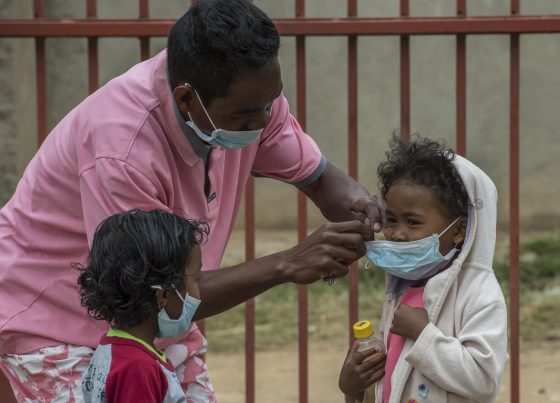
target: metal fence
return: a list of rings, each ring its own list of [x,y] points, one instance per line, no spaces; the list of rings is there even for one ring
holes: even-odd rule
[[[510,103],[509,108],[510,236],[510,328],[511,402],[519,403],[519,152],[519,70],[520,34],[545,33],[560,33],[560,15],[521,16],[519,0],[510,0],[510,14],[490,17],[468,17],[466,0],[456,0],[456,17],[441,17],[421,18],[409,16],[409,0],[400,0],[400,16],[393,18],[359,18],[357,0],[347,0],[347,18],[305,18],[305,0],[295,0],[295,18],[274,19],[280,35],[296,37],[296,58],[297,118],[305,130],[306,124],[306,38],[312,36],[346,36],[348,51],[348,173],[357,179],[358,169],[358,107],[357,40],[358,36],[400,36],[400,115],[401,135],[408,138],[410,126],[410,37],[417,35],[451,35],[456,37],[456,149],[459,154],[466,155],[466,81],[466,41],[468,35],[487,34],[505,34],[510,36]],[[44,0],[33,0],[34,19],[0,19],[0,37],[30,37],[35,39],[38,145],[44,140],[47,134],[47,116],[45,39],[49,37],[86,37],[88,42],[88,80],[90,93],[98,89],[98,37],[138,37],[142,61],[150,56],[150,37],[165,37],[175,20],[149,18],[149,0],[138,0],[138,19],[121,20],[97,19],[97,0],[86,0],[86,19],[58,20],[46,19]],[[298,294],[299,368],[299,402],[308,402],[308,345],[307,286],[299,286]],[[246,302],[246,402],[255,402],[255,305],[253,300]],[[250,178],[246,188],[245,205],[245,255],[248,260],[255,258],[255,182]],[[350,269],[349,325],[358,320],[358,277],[356,263]],[[307,233],[307,212],[305,196],[300,192],[298,196],[298,238],[303,239]]]

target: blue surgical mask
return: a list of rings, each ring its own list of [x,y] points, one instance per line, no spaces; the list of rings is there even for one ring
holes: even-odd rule
[[[367,253],[366,255],[370,262],[394,276],[408,280],[418,280],[427,278],[432,276],[448,265],[450,261],[458,250],[454,246],[444,257],[439,251],[439,238],[461,218],[459,217],[440,233],[419,240],[408,242],[396,242],[383,240],[366,242]]]
[[[188,114],[190,120],[185,122],[197,135],[200,139],[209,144],[227,149],[236,149],[246,147],[258,139],[265,128],[256,130],[244,131],[231,131],[217,128],[210,117],[201,100],[196,90],[194,90],[197,97],[207,117],[214,129],[211,135],[204,133],[194,122],[190,114]]]
[[[183,302],[182,312],[178,319],[171,319],[164,308],[161,309],[158,315],[158,330],[157,337],[162,338],[173,338],[186,331],[190,325],[193,317],[201,301],[191,296],[187,293],[184,299],[173,285],[173,288],[177,295]],[[150,288],[159,289],[163,288],[159,285],[155,285]]]

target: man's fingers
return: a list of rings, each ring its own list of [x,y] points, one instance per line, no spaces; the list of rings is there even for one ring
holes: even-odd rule
[[[365,223],[365,221],[368,217],[369,216],[365,213],[360,211],[351,211],[350,214],[349,219],[351,220],[355,220]]]
[[[330,256],[335,257],[333,254],[334,250],[329,250],[329,247],[342,247],[352,252],[354,256],[346,262],[349,264],[366,254],[365,239],[363,234],[355,232],[339,232],[327,230],[320,235],[319,241],[325,250],[322,251]],[[373,232],[370,227],[368,230]]]
[[[334,232],[332,233],[325,233],[324,238],[325,242],[335,245],[343,246],[349,249],[364,249],[364,239],[362,235],[358,233],[338,233]]]
[[[325,226],[327,230],[340,233],[356,233],[361,234],[364,239],[369,239],[373,236],[373,232],[371,227],[358,220],[353,220],[351,221],[347,221],[334,223],[330,223]]]
[[[335,277],[342,277],[347,275],[349,271],[348,265],[332,260],[323,266],[323,274],[322,278]]]
[[[382,197],[376,195],[372,197],[375,205],[373,215],[377,216],[377,219],[372,219],[370,215],[370,222],[373,223],[374,231],[378,232],[387,227],[386,205]]]
[[[361,250],[352,249],[344,246],[334,246],[324,246],[324,257],[328,257],[337,262],[345,265],[349,265],[362,256]]]
[[[386,207],[383,198],[377,195],[374,195],[368,198],[365,197],[358,200],[352,207],[352,212],[351,217],[356,218],[365,223],[365,218],[368,218],[370,226],[374,232],[379,232],[387,226],[386,211],[385,213]],[[367,239],[374,239],[371,237]]]

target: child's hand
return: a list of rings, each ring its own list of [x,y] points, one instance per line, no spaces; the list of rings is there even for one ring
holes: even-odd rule
[[[362,399],[363,393],[367,388],[379,380],[384,376],[384,369],[386,354],[373,349],[362,352],[357,351],[358,345],[355,341],[349,349],[341,370],[339,378],[339,388],[344,394],[352,397],[358,400]]]
[[[407,305],[400,305],[395,312],[390,331],[395,334],[415,340],[418,338],[423,330],[429,322],[428,314],[424,308],[413,308]]]

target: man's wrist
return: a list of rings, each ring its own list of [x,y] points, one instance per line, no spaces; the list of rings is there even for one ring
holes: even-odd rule
[[[272,269],[275,274],[275,278],[277,278],[280,283],[288,283],[293,282],[293,266],[289,259],[287,251],[283,251],[277,253],[270,256],[273,262]]]

